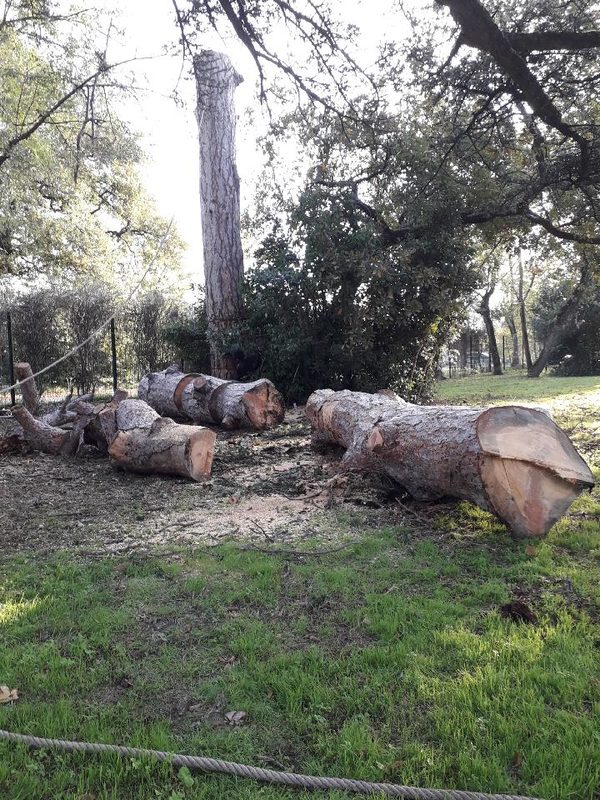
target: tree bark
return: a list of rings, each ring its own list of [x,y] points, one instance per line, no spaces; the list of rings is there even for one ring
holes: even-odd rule
[[[183,373],[172,366],[161,372],[150,373],[142,378],[138,390],[138,396],[162,415],[221,426],[227,429],[244,428],[259,430],[272,427],[283,421],[285,410],[282,396],[268,379],[263,379],[248,383],[223,380],[212,376]]]
[[[14,365],[15,376],[20,383],[20,388],[22,396],[23,405],[32,415],[36,415],[39,405],[39,394],[33,376],[32,368],[28,362],[16,362]]]
[[[221,342],[224,335],[242,319],[241,289],[243,277],[243,256],[240,231],[240,191],[235,156],[235,112],[233,96],[236,87],[242,80],[226,55],[205,49],[194,58],[197,95],[197,117],[199,132],[200,170],[200,192],[206,302],[211,351],[211,372],[218,377],[228,379],[234,378],[234,366],[223,354]]]
[[[96,405],[80,399],[67,405],[74,417],[67,422],[68,427],[54,426],[32,416],[24,406],[14,406],[11,413],[23,430],[0,439],[0,454],[19,450],[23,439],[33,449],[54,455],[75,455],[84,443],[92,444],[110,456],[112,463],[127,470],[144,473],[161,473],[185,476],[200,482],[210,475],[216,439],[214,432],[200,426],[180,425],[170,419],[163,419],[148,405],[140,400],[127,400],[127,392],[117,391],[109,403]]]
[[[492,363],[493,371],[493,375],[502,375],[502,365],[497,343],[489,302],[491,296],[495,287],[492,287],[484,292],[478,312],[482,315],[485,325],[488,338],[490,355]]]
[[[509,527],[515,537],[543,536],[566,511],[577,496],[594,483],[591,472],[564,432],[542,411],[516,406],[494,407],[487,409],[456,407],[424,407],[412,405],[386,393],[370,394],[344,391],[318,390],[307,401],[306,412],[312,426],[314,440],[336,444],[347,449],[342,462],[350,468],[385,472],[419,500],[433,500],[448,496],[467,500],[494,514]]]
[[[109,405],[99,413],[99,418],[108,446],[108,453],[113,464],[127,470],[142,473],[162,473],[184,476],[200,481],[210,476],[216,438],[215,432],[199,426],[180,425],[170,419],[162,418],[142,400],[124,400],[117,404]]]
[[[524,277],[522,253],[520,250],[518,259],[519,267],[518,290],[518,301],[522,340],[523,359],[529,374],[532,367],[532,361],[529,341],[525,301],[527,296],[524,290]]]
[[[33,416],[24,405],[15,405],[12,409],[12,414],[23,430],[25,439],[32,449],[51,454],[57,455],[71,449],[71,441],[72,431],[67,429],[52,426]]]

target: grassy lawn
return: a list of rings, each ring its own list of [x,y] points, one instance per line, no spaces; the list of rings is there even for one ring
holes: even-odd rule
[[[437,392],[439,402],[480,404],[515,401],[540,402],[550,402],[563,397],[581,398],[591,394],[600,392],[600,376],[568,377],[555,377],[547,374],[535,379],[528,378],[524,372],[513,371],[501,376],[496,376],[486,373],[464,378],[452,379],[439,382]]]
[[[542,542],[514,542],[493,518],[467,504],[399,507],[383,511],[334,508],[323,517],[321,534],[334,531],[349,546],[327,554],[318,534],[297,548],[302,554],[277,553],[278,543],[265,542],[264,551],[236,543],[143,556],[83,559],[64,552],[49,556],[3,556],[0,568],[0,683],[19,690],[21,699],[12,706],[0,706],[0,727],[40,735],[121,743],[214,756],[273,768],[437,787],[529,794],[549,800],[594,800],[600,793],[600,501],[596,494],[582,497]],[[196,775],[141,760],[39,752],[0,743],[0,797],[10,800],[198,800],[202,798],[298,798],[299,793],[230,778]],[[597,472],[597,425],[580,425],[579,416],[600,381],[586,378],[554,390],[551,377],[538,383],[518,378],[477,378],[443,382],[441,396],[476,403],[493,387],[497,397],[517,397],[534,401],[559,394],[575,398],[561,414]],[[538,617],[535,625],[502,616],[502,605],[518,598]],[[239,725],[227,722],[228,711],[243,711]],[[316,793],[305,797],[343,797]]]

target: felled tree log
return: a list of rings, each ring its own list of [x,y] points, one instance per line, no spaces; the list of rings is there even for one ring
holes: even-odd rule
[[[416,406],[387,393],[370,394],[346,391],[318,390],[307,401],[306,412],[312,426],[314,440],[336,444],[347,449],[343,459],[347,467],[385,472],[418,500],[433,500],[446,496],[468,500],[499,517],[517,537],[543,536],[566,511],[578,495],[594,483],[591,472],[564,432],[543,411],[517,406],[495,407],[484,409],[444,406]]]
[[[226,429],[245,428],[260,430],[274,426],[283,420],[285,412],[283,398],[272,383],[266,379],[245,383],[224,380],[212,376],[196,374],[185,374],[172,366],[161,372],[151,373],[143,377],[138,387],[138,396],[163,416],[188,419],[195,422],[219,425]]]
[[[107,405],[98,415],[108,446],[108,453],[113,463],[125,469],[142,473],[162,473],[186,476],[198,481],[210,476],[216,438],[216,434],[211,430],[197,426],[178,424],[171,419],[162,418],[142,400],[125,400],[121,402]]]
[[[39,394],[33,376],[32,368],[28,362],[16,362],[14,365],[14,372],[16,377],[20,384],[19,386],[22,396],[23,405],[33,416],[37,413],[39,405]]]
[[[35,417],[23,406],[13,406],[12,413],[22,430],[0,439],[0,454],[18,451],[23,439],[33,449],[54,455],[75,455],[84,443],[91,444],[110,456],[112,463],[128,470],[145,473],[160,473],[180,475],[199,481],[209,476],[211,471],[216,435],[213,431],[198,426],[180,425],[170,419],[163,419],[142,400],[127,400],[127,392],[117,391],[109,403],[96,405],[81,399],[62,405],[62,416],[68,411],[67,427],[58,427]]]
[[[23,430],[24,436],[26,441],[32,449],[55,455],[71,452],[73,448],[71,440],[73,435],[71,430],[52,426],[40,419],[35,418],[23,405],[15,405],[12,409],[12,414]]]

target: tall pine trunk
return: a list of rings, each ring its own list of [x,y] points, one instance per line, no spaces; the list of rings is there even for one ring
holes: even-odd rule
[[[235,125],[234,90],[242,80],[226,55],[205,49],[194,58],[197,95],[197,116],[199,131],[200,169],[200,193],[207,315],[211,350],[211,373],[219,378],[234,379],[235,364],[224,353],[221,343],[225,335],[241,321],[242,312],[243,257],[240,230],[240,190],[235,155]]]

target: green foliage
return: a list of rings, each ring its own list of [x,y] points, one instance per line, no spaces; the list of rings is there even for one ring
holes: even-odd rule
[[[271,378],[291,401],[304,400],[313,389],[326,387],[368,391],[391,387],[408,399],[426,398],[433,379],[438,350],[452,321],[462,309],[461,301],[475,281],[462,240],[437,221],[431,218],[427,238],[393,247],[383,242],[374,225],[359,223],[350,196],[308,186],[289,213],[286,228],[276,222],[255,254],[255,266],[246,277],[246,317],[234,344],[246,352],[259,352],[262,358],[261,373]]]
[[[176,361],[183,363],[184,369],[206,373],[210,373],[210,349],[208,335],[208,327],[203,295],[190,307],[182,309],[165,324],[163,331],[163,337],[171,348]]]
[[[552,354],[549,363],[554,366],[558,374],[575,376],[580,375],[600,375],[600,290],[590,291],[577,310],[577,316],[572,329]],[[564,278],[560,281],[544,284],[539,290],[532,308],[533,316],[533,326],[536,336],[543,341],[554,324],[557,313],[572,293],[572,282]]]
[[[108,66],[96,40],[106,20],[98,19],[95,11],[82,12],[62,21],[54,15],[53,4],[20,1],[7,3],[0,30],[0,276],[61,276],[73,280],[82,274],[106,279],[118,269],[129,277],[152,257],[167,228],[141,185],[137,169],[142,155],[135,136],[118,116],[118,97],[129,88]],[[173,264],[182,247],[174,231],[167,236],[159,263]]]
[[[122,385],[136,383],[144,373],[165,368],[177,358],[178,350],[169,337],[172,326],[176,325],[178,314],[173,297],[155,290],[140,292],[126,308],[114,287],[99,281],[90,281],[84,286],[66,289],[61,283],[21,292],[0,304],[0,315],[10,309],[12,317],[15,360],[28,361],[35,372],[47,366],[86,339],[115,313],[116,317],[116,336],[118,371]],[[41,391],[51,386],[64,387],[71,384],[83,393],[110,381],[111,373],[109,329],[107,325],[101,333],[86,344],[74,355],[35,381]],[[8,383],[7,363],[2,363],[0,383]]]

